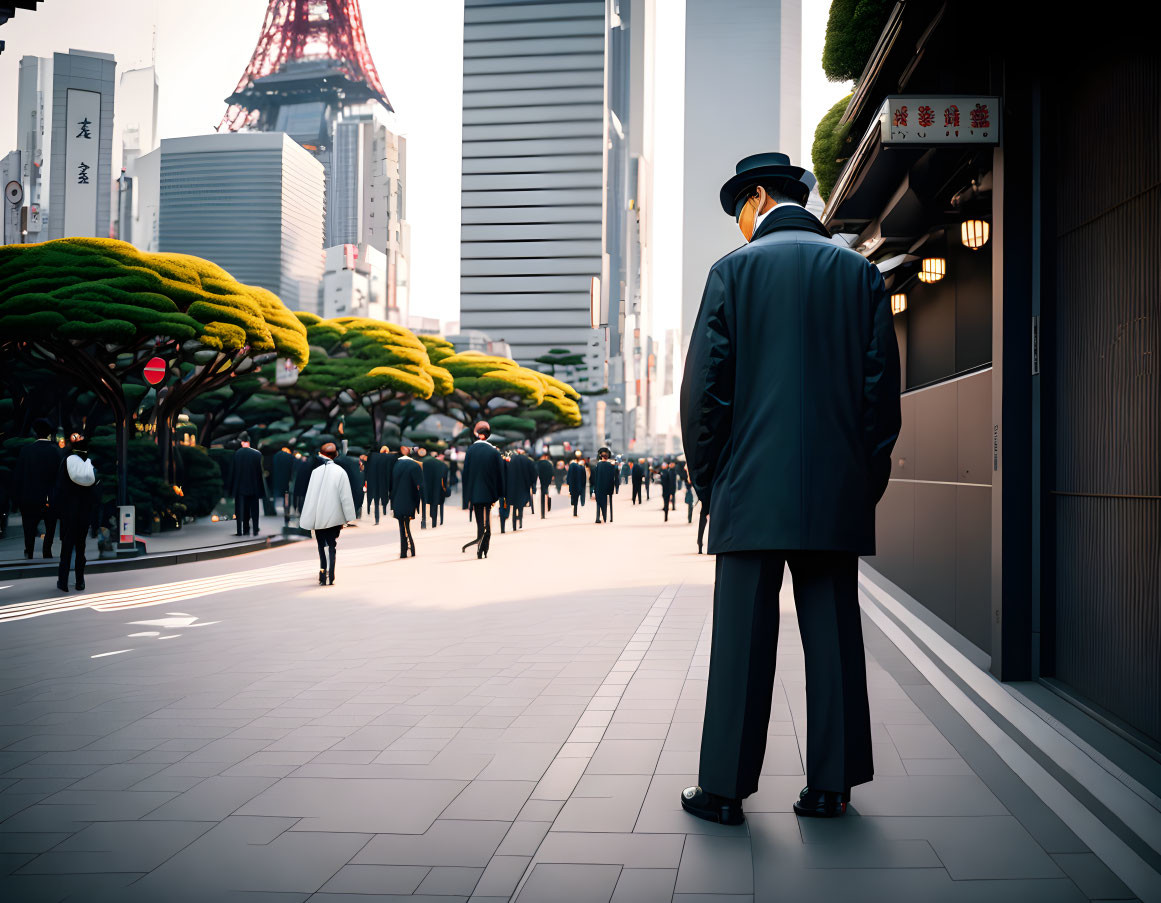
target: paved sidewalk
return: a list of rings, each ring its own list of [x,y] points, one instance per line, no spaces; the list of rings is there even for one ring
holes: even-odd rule
[[[598,526],[559,509],[516,536],[497,536],[488,562],[458,553],[471,531],[457,508],[439,531],[415,531],[420,558],[398,562],[395,522],[343,532],[336,587],[312,587],[313,551],[303,546],[145,574],[108,576],[103,598],[136,607],[105,610],[62,610],[0,625],[0,899],[100,901],[314,901],[453,900],[588,901],[819,900],[1062,903],[1133,896],[976,735],[876,628],[866,621],[877,780],[855,791],[852,815],[839,821],[800,822],[788,810],[803,783],[805,708],[803,665],[789,588],[784,589],[778,682],[760,793],[747,801],[747,825],[730,829],[697,821],[679,810],[678,793],[695,781],[710,638],[712,558],[692,554],[695,530],[681,518],[662,525],[659,498],[640,510],[618,503],[616,524]],[[157,605],[135,585],[192,578],[220,581]],[[245,582],[248,569],[302,567],[302,579],[261,585]],[[0,603],[41,599],[32,583]]]

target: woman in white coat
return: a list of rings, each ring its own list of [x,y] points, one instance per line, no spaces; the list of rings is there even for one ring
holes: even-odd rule
[[[299,520],[299,527],[314,531],[320,558],[319,585],[335,584],[335,563],[339,533],[345,524],[355,519],[356,513],[350,482],[345,471],[335,463],[337,452],[336,444],[327,442],[320,450],[320,455],[324,462],[311,473]],[[329,566],[326,558],[329,548]]]

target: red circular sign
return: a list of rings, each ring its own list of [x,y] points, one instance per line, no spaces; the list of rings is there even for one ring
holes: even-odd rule
[[[147,382],[152,385],[156,385],[160,383],[164,380],[167,368],[166,363],[161,357],[152,357],[146,364],[144,370],[144,375]]]

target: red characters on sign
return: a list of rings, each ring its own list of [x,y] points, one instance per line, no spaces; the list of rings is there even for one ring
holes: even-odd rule
[[[960,113],[958,107],[954,104],[948,106],[944,111],[944,123],[945,127],[959,127],[960,123]]]
[[[981,129],[990,127],[990,114],[988,106],[983,104],[976,104],[975,109],[970,112],[970,126],[974,129]]]
[[[908,124],[908,107],[905,105],[899,107],[895,110],[893,120],[896,127],[906,127]]]
[[[919,106],[917,111],[918,115],[918,123],[920,127],[929,127],[933,125],[935,117],[933,108],[927,105]]]

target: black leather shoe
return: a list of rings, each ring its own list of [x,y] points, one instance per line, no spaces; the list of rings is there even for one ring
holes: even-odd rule
[[[803,817],[830,818],[840,817],[845,814],[850,797],[849,791],[844,792],[818,791],[812,790],[808,787],[803,790],[798,801],[794,802],[793,809],[796,815]]]
[[[58,580],[56,585],[59,591],[66,592],[70,591],[66,581]]]
[[[681,804],[683,809],[693,815],[707,821],[728,825],[741,825],[744,821],[741,800],[727,798],[706,792],[699,786],[685,788],[681,795]]]
[[[319,569],[319,585],[325,585],[326,581],[326,569]]]
[[[76,582],[75,587],[78,591],[84,591],[86,586],[84,580],[80,580]]]

